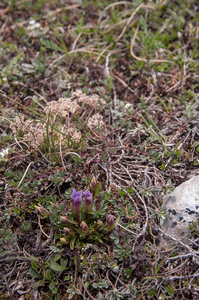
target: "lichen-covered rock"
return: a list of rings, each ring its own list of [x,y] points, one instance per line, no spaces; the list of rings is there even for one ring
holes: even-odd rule
[[[189,244],[189,231],[188,227],[192,222],[197,222],[197,218],[199,217],[199,176],[195,176],[190,179],[179,186],[170,194],[163,197],[163,204],[165,209],[169,211],[169,216],[165,220],[161,227],[163,231],[174,238],[178,241],[182,242],[185,244]],[[161,241],[160,246],[169,246],[176,241],[166,238],[163,234]]]

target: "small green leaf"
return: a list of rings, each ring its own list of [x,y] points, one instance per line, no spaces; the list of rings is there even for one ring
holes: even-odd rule
[[[46,272],[46,279],[50,281],[52,280],[51,273],[52,272],[48,269]]]
[[[34,287],[38,287],[42,285],[44,285],[44,281],[42,280],[38,280],[40,281],[36,281],[34,284]]]
[[[115,227],[117,225],[120,219],[120,217],[118,217],[115,221]]]
[[[25,259],[37,262],[38,263],[39,263],[39,259],[35,257],[30,257],[32,256],[28,257],[18,256],[17,257],[13,257],[9,258],[10,260],[15,259],[13,260],[20,259],[24,260]]]
[[[58,272],[66,270],[67,268],[62,266],[55,262],[53,262],[50,264],[50,268],[55,271],[60,271]]]
[[[77,237],[76,236],[72,238],[70,242],[70,246],[71,250],[74,250],[75,241]]]
[[[56,282],[52,281],[49,286],[50,290],[53,290],[55,287],[55,283]]]
[[[99,292],[97,296],[97,299],[100,300],[105,300],[105,299],[101,292]]]
[[[39,267],[33,260],[32,264],[31,262],[32,268],[37,269],[39,269]]]
[[[93,282],[92,287],[97,289],[98,287],[98,283],[94,283]]]
[[[95,199],[99,193],[101,187],[101,183],[99,183],[96,189],[96,190],[95,194],[93,198]]]
[[[110,237],[114,240],[119,239],[119,233],[115,230],[111,233]]]
[[[53,258],[54,263],[55,262],[60,259],[61,255],[58,254],[54,256],[56,257]]]
[[[88,288],[90,284],[90,282],[88,281],[85,282],[85,287]]]
[[[42,278],[44,277],[40,274],[39,273],[35,268],[30,268],[29,270],[29,274],[34,278]]]
[[[62,253],[63,251],[63,249],[61,250],[53,246],[48,247],[54,252],[57,253]]]
[[[54,300],[52,298],[47,295],[47,294],[42,291],[41,290],[41,294],[45,295],[47,299],[52,300]],[[57,300],[56,298],[55,300]]]
[[[61,259],[60,263],[61,261],[61,266],[64,267],[66,267],[67,263],[68,263],[68,259],[65,259],[61,258]]]
[[[171,284],[168,284],[165,288],[165,293],[167,293],[172,296],[174,295],[175,290]]]
[[[61,299],[59,298],[57,298],[57,288],[55,286],[55,288],[51,290],[51,293],[55,295],[54,299],[57,300]]]
[[[123,250],[123,246],[121,244],[117,244],[117,245],[118,246],[114,247],[114,251],[119,250]]]
[[[75,254],[74,258],[74,262],[76,269],[77,272],[79,272],[80,266],[80,260],[77,254],[76,256]]]

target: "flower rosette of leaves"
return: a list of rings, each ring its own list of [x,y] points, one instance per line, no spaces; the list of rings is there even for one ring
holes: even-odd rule
[[[73,250],[75,248],[82,248],[85,243],[92,243],[96,244],[101,243],[103,239],[107,240],[109,235],[115,228],[117,222],[111,214],[106,219],[106,224],[104,224],[104,220],[105,216],[101,220],[95,213],[96,209],[92,194],[90,191],[85,191],[84,193],[81,191],[77,192],[74,188],[71,196],[72,200],[71,212],[68,211],[68,214],[65,216],[61,216],[62,222],[58,227],[63,229],[63,234],[59,241],[57,245],[65,245],[70,244],[70,248]],[[84,194],[84,201],[82,195],[82,194]]]
[[[108,240],[109,236],[113,231],[120,218],[116,219],[111,215],[107,215],[106,212],[107,207],[104,202],[97,205],[94,200],[99,193],[100,188],[100,184],[97,184],[95,178],[91,180],[90,190],[83,192],[82,190],[78,191],[74,188],[71,196],[72,201],[70,206],[66,209],[61,210],[63,211],[67,210],[65,214],[60,213],[60,216],[55,228],[60,230],[59,234],[56,235],[59,240],[56,246],[70,245],[71,250],[81,248],[87,243],[98,244],[103,242],[103,240]],[[43,207],[34,206],[38,213],[43,218],[51,217],[51,210],[49,211]],[[56,210],[56,207],[53,208]]]

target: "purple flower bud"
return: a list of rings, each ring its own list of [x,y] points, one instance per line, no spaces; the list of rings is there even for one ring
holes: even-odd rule
[[[50,203],[53,209],[56,207],[55,203],[51,202]]]
[[[93,176],[92,180],[91,178],[90,189],[93,194],[97,186],[97,181],[95,177]]]
[[[107,218],[106,222],[107,220],[107,228],[109,231],[113,231],[115,228],[115,221],[113,216],[112,215],[108,215]]]
[[[102,221],[98,221],[95,225],[95,227],[94,225],[95,230],[102,230],[103,228],[103,222]]]
[[[69,242],[66,238],[62,237],[63,238],[60,238],[61,243],[64,244],[68,244]]]
[[[67,224],[67,226],[71,225],[74,226],[75,224],[74,220],[69,219],[67,216],[60,216],[60,218],[61,218],[63,222]]]
[[[50,212],[49,214],[48,209],[47,211],[44,207],[35,205],[35,208],[37,212],[42,218],[46,218],[50,216]]]
[[[86,212],[88,212],[92,211],[92,193],[91,195],[90,191],[86,191],[85,193],[84,191],[85,199],[85,208]]]
[[[94,176],[91,180],[90,185],[90,189],[91,193],[95,196],[96,191],[98,184],[98,183],[95,177]]]
[[[83,220],[80,225],[80,229],[86,233],[88,233],[88,232],[89,229],[87,225]]]
[[[82,200],[83,200],[81,194],[82,196],[82,191],[76,192],[75,188],[74,190],[73,188],[73,192],[71,196],[71,197],[73,200],[72,207],[73,205],[73,213],[75,217],[76,221],[80,222],[79,221],[80,217],[80,212]]]
[[[63,228],[64,232],[67,236],[70,235],[71,232],[72,234],[72,230],[69,228],[65,227]]]
[[[69,218],[66,216],[60,216],[60,218],[61,218],[63,222],[68,223]]]

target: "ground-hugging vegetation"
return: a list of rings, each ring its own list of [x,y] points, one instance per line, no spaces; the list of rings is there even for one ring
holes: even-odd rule
[[[173,240],[173,246],[162,247],[160,243],[162,232],[160,227],[167,215],[162,204],[162,197],[193,175],[198,175],[199,153],[198,125],[199,61],[199,1],[168,1],[164,0],[148,1],[98,1],[86,0],[78,1],[40,0],[26,1],[2,0],[0,4],[0,69],[0,107],[1,113],[0,136],[0,299],[106,299],[110,300],[127,299],[199,299],[198,265],[199,261],[198,223],[190,226],[190,246]]]

